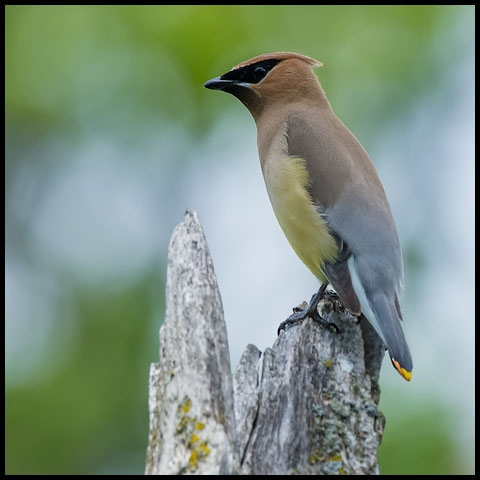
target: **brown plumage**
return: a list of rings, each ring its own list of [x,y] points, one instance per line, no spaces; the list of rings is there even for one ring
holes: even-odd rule
[[[225,74],[206,83],[207,88],[223,90],[236,96],[250,111],[257,125],[259,157],[267,189],[274,211],[285,234],[299,257],[321,281],[331,283],[345,306],[354,314],[364,313],[387,345],[394,366],[405,379],[411,379],[412,363],[409,350],[400,324],[401,316],[398,299],[403,273],[401,252],[395,226],[386,196],[375,169],[366,152],[357,139],[335,115],[312,68],[323,64],[311,58],[288,51],[261,55],[241,63]]]

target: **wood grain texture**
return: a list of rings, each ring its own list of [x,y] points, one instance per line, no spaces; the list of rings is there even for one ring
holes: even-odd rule
[[[151,365],[149,391],[150,427],[146,474],[378,474],[377,451],[383,434],[384,418],[377,408],[380,397],[378,377],[385,350],[381,341],[365,319],[352,316],[344,310],[335,294],[330,294],[318,305],[321,316],[340,327],[340,333],[324,328],[309,319],[282,332],[273,345],[262,353],[253,345],[248,345],[233,376],[230,370],[227,335],[221,300],[207,244],[197,214],[187,211],[185,219],[174,231],[169,250],[165,321],[160,329],[160,361]]]

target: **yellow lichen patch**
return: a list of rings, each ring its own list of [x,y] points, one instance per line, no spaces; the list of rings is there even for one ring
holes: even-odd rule
[[[206,441],[198,443],[200,439],[196,435],[192,435],[192,442],[188,445],[192,450],[188,463],[188,467],[190,471],[194,471],[197,469],[199,460],[204,460],[209,454],[211,450],[208,447]]]
[[[198,464],[198,454],[197,450],[193,450],[190,456],[188,463],[191,470],[195,470],[197,468]]]
[[[188,446],[192,446],[195,443],[199,441],[199,437],[197,435],[193,434],[192,434],[188,443]]]
[[[197,418],[188,414],[191,410],[192,404],[191,400],[186,396],[177,408],[177,418],[178,422],[176,426],[176,432],[180,437],[181,441],[186,449],[186,453],[189,454],[188,460],[178,472],[182,474],[188,471],[195,472],[198,468],[199,462],[203,460],[212,452],[208,446],[208,439],[200,439],[200,432],[205,429],[205,423],[197,420]]]
[[[191,403],[191,400],[188,398],[187,398],[183,405],[183,410],[186,414],[190,409]]]
[[[188,410],[189,412],[191,406],[191,402],[190,398],[186,396],[181,404],[178,405],[177,409],[177,413],[188,413]]]
[[[316,463],[321,462],[325,459],[324,458],[321,454],[321,450],[320,449],[316,449],[315,452],[315,454],[310,454],[308,457],[308,463],[312,465]]]
[[[208,455],[209,454],[211,450],[208,448],[206,443],[205,442],[201,442],[199,446],[200,450],[203,452],[204,456]]]
[[[188,420],[189,420],[187,416],[182,416],[179,422],[177,423],[176,428],[176,432],[179,434],[183,432],[187,429],[188,424]]]
[[[336,454],[326,460],[329,461],[340,461],[341,459],[341,457],[337,454]]]
[[[330,360],[326,360],[324,363],[325,367],[328,369],[332,368],[333,364],[334,363]]]

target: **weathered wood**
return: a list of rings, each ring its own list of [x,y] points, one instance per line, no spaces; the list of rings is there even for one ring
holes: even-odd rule
[[[343,309],[335,294],[328,294],[318,307],[322,317],[340,327],[340,333],[324,328],[310,319],[281,333],[271,348],[262,353],[252,345],[248,345],[232,378],[230,370],[227,337],[220,297],[207,245],[197,215],[187,210],[185,219],[174,231],[169,249],[166,319],[160,330],[160,362],[151,366],[149,399],[150,429],[146,474],[378,474],[377,449],[383,433],[384,419],[377,407],[379,399],[378,377],[385,350],[378,336],[364,319],[353,317]]]
[[[259,405],[256,419],[242,465],[243,471],[250,474],[333,474],[337,473],[356,474],[377,474],[378,468],[376,455],[383,428],[383,422],[371,393],[379,391],[376,382],[366,371],[363,352],[362,330],[356,320],[341,310],[336,300],[330,297],[321,303],[322,317],[333,322],[342,330],[339,334],[321,327],[310,319],[280,335],[271,349],[267,349],[264,354],[262,376],[259,392]]]
[[[150,433],[146,474],[179,474],[184,473],[207,474],[230,473],[237,464],[233,403],[233,393],[226,327],[223,316],[223,309],[210,255],[200,223],[196,214],[187,211],[185,220],[174,229],[169,248],[166,294],[166,318],[160,329],[160,362],[151,366],[149,406],[150,412]]]

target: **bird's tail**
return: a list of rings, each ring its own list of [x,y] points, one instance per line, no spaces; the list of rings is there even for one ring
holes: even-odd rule
[[[386,344],[392,363],[401,376],[408,381],[411,380],[413,365],[410,352],[405,338],[401,324],[401,318],[398,306],[398,301],[396,305],[395,296],[393,299],[382,292],[378,292],[367,296],[369,303],[378,323],[378,326],[381,331],[381,336]]]

